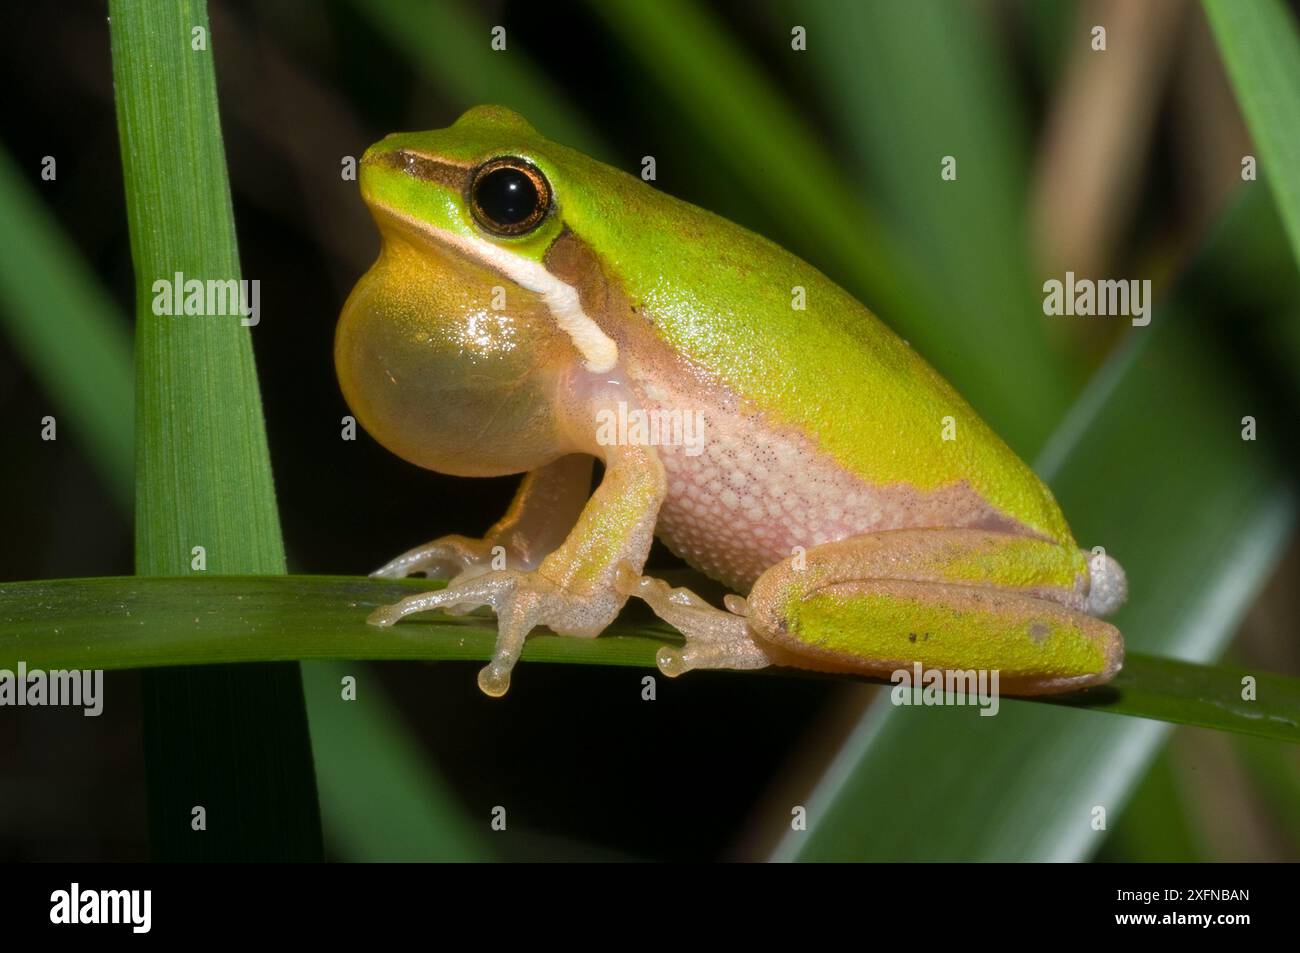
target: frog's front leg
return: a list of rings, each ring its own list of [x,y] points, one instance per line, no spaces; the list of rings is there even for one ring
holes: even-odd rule
[[[532,471],[525,475],[505,515],[480,539],[457,535],[444,536],[405,552],[370,574],[377,578],[400,578],[412,575],[449,578],[453,584],[489,572],[494,549],[499,546],[504,552],[506,568],[528,570],[537,568],[543,558],[558,548],[575,524],[591,492],[592,457],[581,454],[570,454]]]
[[[391,625],[407,615],[436,608],[468,610],[485,604],[493,608],[498,618],[498,635],[492,660],[479,674],[479,686],[487,695],[500,696],[507,692],[512,669],[532,628],[543,624],[562,636],[594,637],[611,623],[627,598],[613,584],[620,563],[641,569],[648,555],[658,511],[665,493],[665,473],[653,447],[609,447],[605,475],[561,545],[543,559],[535,570],[492,570],[452,583],[442,590],[415,595],[373,612],[368,621],[381,626]]]
[[[1119,631],[1095,617],[1112,611],[1124,599],[1123,571],[1107,556],[1090,568],[1086,554],[1045,540],[978,530],[893,530],[822,545],[773,566],[759,578],[746,601],[731,596],[723,613],[687,592],[625,570],[619,580],[621,589],[648,602],[657,614],[688,636],[685,647],[661,649],[658,663],[665,674],[676,675],[694,668],[755,668],[773,664],[886,676],[919,661],[924,667],[943,670],[998,669],[1003,690],[1017,695],[1060,692],[1108,681],[1122,665],[1123,646]]]

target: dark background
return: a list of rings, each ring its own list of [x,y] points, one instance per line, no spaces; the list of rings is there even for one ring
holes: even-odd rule
[[[418,470],[364,437],[350,443],[339,440],[339,420],[346,412],[332,368],[333,329],[343,299],[377,252],[378,240],[353,183],[339,180],[339,162],[391,131],[447,126],[461,111],[345,2],[212,0],[213,48],[244,276],[261,280],[262,320],[253,337],[290,572],[361,575],[411,546],[444,533],[478,535],[504,511],[518,479],[462,480]],[[523,663],[506,700],[485,700],[475,685],[476,663],[375,665],[410,727],[470,817],[483,817],[493,804],[510,803],[523,856],[683,858],[756,856],[773,835],[771,816],[781,820],[844,737],[870,689],[808,679],[702,673],[658,684],[659,702],[641,701],[641,670]],[[106,8],[98,2],[6,3],[0,21],[5,48],[0,140],[122,310],[131,315],[133,283],[112,92]],[[0,860],[146,859],[148,850],[136,674],[108,673],[106,714],[93,721],[72,710],[0,711]],[[51,410],[47,395],[7,342],[0,344],[0,526],[0,580],[130,574],[132,525],[75,441],[39,442],[33,422]],[[634,170],[647,151],[658,158],[659,187],[800,249],[800,240],[738,190],[719,188],[710,155],[655,102],[655,93],[580,4],[505,2],[476,5],[487,22],[508,22],[511,43],[527,49],[619,152],[608,158]],[[1195,243],[1218,200],[1199,196],[1176,142],[1177,118],[1163,118],[1155,127],[1152,168],[1137,190],[1121,250],[1164,236],[1183,247]],[[789,57],[786,21],[741,1],[715,7],[740,42],[828,139],[834,138],[799,57]],[[1009,62],[1038,129],[1051,88],[1015,4],[998,4]],[[1263,612],[1294,620],[1294,552],[1261,602]],[[59,180],[42,184],[37,173],[42,155],[59,157]],[[671,557],[658,549],[651,565],[671,565]],[[1220,837],[1230,858],[1234,826]],[[1260,850],[1286,852],[1265,835]],[[1235,808],[1250,821],[1254,809],[1243,801]]]

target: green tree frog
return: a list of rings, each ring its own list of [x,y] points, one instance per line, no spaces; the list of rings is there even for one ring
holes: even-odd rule
[[[391,135],[366,150],[360,165],[359,186],[383,237],[379,257],[348,297],[335,334],[336,367],[346,401],[364,427],[385,447],[419,466],[458,476],[525,475],[512,505],[483,538],[444,537],[400,555],[374,575],[447,575],[449,585],[378,609],[368,621],[382,627],[433,608],[461,614],[486,605],[498,618],[494,655],[477,680],[485,694],[502,696],[529,632],[541,625],[562,636],[596,637],[630,597],[639,597],[686,638],[657,654],[662,673],[778,665],[885,676],[898,669],[998,670],[1002,690],[1016,695],[1060,692],[1105,682],[1123,663],[1119,630],[1100,619],[1125,601],[1126,577],[1112,557],[1081,551],[1050,491],[929,365],[860,303],[802,260],[753,233],[549,139],[507,108],[471,108],[448,129]],[[655,536],[692,566],[735,591],[721,607],[641,572]],[[593,460],[603,461],[603,478],[592,491]]]

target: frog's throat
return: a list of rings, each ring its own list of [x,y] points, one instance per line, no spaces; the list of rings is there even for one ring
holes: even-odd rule
[[[587,370],[601,375],[613,369],[619,358],[618,346],[583,309],[580,296],[574,287],[558,278],[541,263],[509,251],[481,238],[458,235],[408,216],[396,215],[410,226],[426,234],[434,241],[454,248],[472,260],[480,261],[500,273],[514,283],[540,296],[559,329],[567,334],[581,355]]]

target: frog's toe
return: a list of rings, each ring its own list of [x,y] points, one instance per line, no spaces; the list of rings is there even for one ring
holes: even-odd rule
[[[397,609],[397,605],[381,606],[374,610],[366,619],[367,624],[379,627],[388,627],[396,623],[401,617],[401,613]]]
[[[494,605],[494,592],[501,586],[491,584],[487,577],[479,577],[472,582],[409,596],[393,604],[375,609],[366,620],[370,624],[383,627],[392,625],[409,615],[436,609],[450,610],[455,614],[464,614],[460,610],[469,611],[482,605]]]
[[[722,641],[704,641],[688,640],[684,647],[666,646],[659,648],[656,658],[657,667],[665,676],[675,677],[695,669],[716,669],[749,670],[764,668],[774,663],[769,655],[756,641],[747,635],[743,637]]]
[[[447,590],[442,590],[437,592],[420,594],[403,599],[396,603],[378,608],[371,613],[366,620],[368,624],[380,627],[388,627],[395,624],[407,615],[440,607],[439,603],[430,598],[439,595]]]
[[[701,642],[730,642],[745,638],[749,630],[743,613],[744,600],[735,596],[728,597],[727,606],[730,611],[720,610],[689,589],[670,587],[665,581],[646,576],[638,576],[624,565],[620,568],[616,583],[617,591],[626,596],[634,596],[646,602],[657,616],[683,633],[688,639]]]
[[[683,657],[684,653],[683,647],[669,646],[661,646],[656,654],[656,664],[660,671],[668,677],[677,677],[689,670],[689,666]]]
[[[371,578],[398,579],[413,575],[438,576],[456,576],[484,561],[491,554],[485,541],[453,535],[442,537],[407,551],[370,573]]]
[[[371,624],[388,626],[411,614],[437,609],[459,615],[480,607],[489,607],[495,611],[498,622],[498,632],[491,661],[479,674],[479,686],[488,696],[499,697],[505,694],[510,684],[510,674],[522,651],[526,638],[535,627],[545,625],[559,634],[583,637],[594,637],[614,618],[620,601],[607,591],[571,592],[535,572],[508,570],[471,572],[470,578],[456,579],[444,589],[410,596],[392,605],[375,610],[368,619]]]
[[[510,684],[513,664],[499,664],[494,662],[488,664],[478,673],[477,682],[480,689],[484,694],[495,698],[504,696],[508,691]]]

